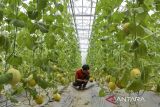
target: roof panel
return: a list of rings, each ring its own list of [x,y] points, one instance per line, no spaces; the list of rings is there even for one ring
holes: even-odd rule
[[[89,44],[89,40],[91,35],[92,26],[95,14],[95,9],[97,0],[69,0],[72,1],[68,7],[68,8],[72,8],[70,12],[72,15],[74,20],[74,24],[77,30],[78,35],[77,33],[77,35],[79,40],[79,45],[82,57],[84,58],[81,59],[85,59],[85,56],[82,56],[84,55],[82,54],[87,55],[83,53],[86,53],[87,52]],[[80,48],[84,48],[82,49]],[[85,48],[85,51],[84,49]]]

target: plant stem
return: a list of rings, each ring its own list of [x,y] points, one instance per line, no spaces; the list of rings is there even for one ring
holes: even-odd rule
[[[120,69],[121,68],[122,60],[121,54],[122,56],[121,47],[121,42],[120,44],[120,51],[119,60],[120,64],[119,62]]]
[[[29,99],[27,90],[25,90],[26,94],[26,98],[28,99],[29,103],[29,105],[31,105],[30,98]]]
[[[51,100],[49,96],[49,94],[44,88],[45,93],[46,91],[46,95],[48,98],[48,102],[44,105],[47,105],[50,101]]]

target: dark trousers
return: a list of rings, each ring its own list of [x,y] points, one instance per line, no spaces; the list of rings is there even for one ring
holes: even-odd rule
[[[82,88],[80,87],[85,88],[87,84],[87,82],[75,81],[74,83],[73,81],[73,86],[79,86],[79,88]]]

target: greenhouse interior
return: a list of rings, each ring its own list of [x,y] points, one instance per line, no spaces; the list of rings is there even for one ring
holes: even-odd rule
[[[0,0],[0,107],[160,107],[160,30],[160,0]]]

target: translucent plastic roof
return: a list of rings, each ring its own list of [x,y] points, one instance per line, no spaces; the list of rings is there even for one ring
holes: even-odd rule
[[[81,53],[82,59],[82,63],[85,63],[87,52],[89,45],[89,39],[91,35],[91,33],[93,21],[95,17],[95,9],[97,1],[98,0],[70,0],[70,3],[68,7],[69,7],[69,10],[73,17],[73,22],[76,30],[77,36],[77,38],[79,42],[79,46]]]

